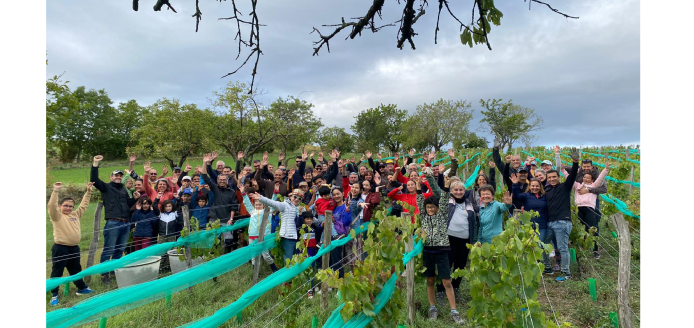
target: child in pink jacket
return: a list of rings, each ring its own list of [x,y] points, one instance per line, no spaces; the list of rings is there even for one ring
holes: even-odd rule
[[[578,215],[587,232],[592,227],[598,227],[598,216],[595,207],[598,194],[588,192],[588,187],[592,188],[601,186],[610,169],[610,164],[606,163],[605,167],[595,181],[592,180],[591,174],[585,174],[582,183],[574,182],[573,188],[575,191],[575,202],[578,208]],[[593,251],[595,259],[599,259],[599,254],[597,244],[595,242]]]

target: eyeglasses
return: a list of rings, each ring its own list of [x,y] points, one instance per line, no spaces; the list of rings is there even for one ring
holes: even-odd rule
[[[289,198],[292,199],[303,199],[299,196],[293,195]]]
[[[150,173],[151,176],[156,176],[156,173]]]

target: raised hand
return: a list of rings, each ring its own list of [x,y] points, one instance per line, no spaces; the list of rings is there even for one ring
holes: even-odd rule
[[[519,179],[515,173],[514,173],[510,175],[510,180],[511,180],[513,184],[517,184],[519,181]]]
[[[303,152],[302,153],[302,161],[306,161],[308,158],[308,153],[306,149],[304,148]]]
[[[206,165],[211,163],[213,159],[212,154],[208,153],[205,153],[203,156],[203,165]]]
[[[560,147],[557,145],[555,145],[554,149],[555,153],[559,153],[560,151]]]
[[[510,155],[506,155],[505,158],[506,162],[509,163],[510,163],[510,162],[512,158],[512,156]]]
[[[381,176],[377,171],[374,176],[374,182],[379,185],[381,184],[382,180]]]
[[[362,162],[366,159],[365,155],[362,154],[361,159],[360,157],[360,162]]]
[[[291,178],[293,177],[296,171],[293,167],[292,169],[290,169],[288,173],[288,177]]]
[[[442,174],[443,174],[443,173],[445,170],[445,164],[441,163],[438,167],[439,167],[439,173]]]
[[[94,155],[93,162],[93,166],[98,166],[100,161],[104,160],[102,155],[96,155],[95,157]]]
[[[377,157],[378,157],[380,163],[382,160],[382,154],[381,153],[377,153]]]
[[[336,149],[334,149],[333,152],[334,156],[333,154],[333,159],[335,160],[339,158],[340,156],[340,152]]]
[[[212,156],[211,161],[213,161],[217,158],[219,153],[218,154],[218,150],[217,152],[216,150],[212,152]]]
[[[444,176],[444,185],[446,188],[450,187],[450,178],[448,176]]]
[[[570,155],[573,161],[574,162],[578,162],[580,156],[579,153],[578,149],[572,146]]]
[[[428,162],[433,162],[431,161],[435,159],[436,154],[434,150],[433,150],[429,153]]]
[[[151,164],[148,160],[147,162],[144,162],[143,165],[144,173],[145,175],[148,174],[151,169]]]
[[[503,202],[507,205],[511,205],[512,203],[512,197],[510,192],[509,191],[505,191],[503,195]]]
[[[246,192],[245,191],[245,186],[243,184],[239,184],[238,186],[238,190],[242,193]]]
[[[237,155],[237,159],[240,160],[244,158],[244,152],[242,151],[238,151]]]
[[[168,165],[164,164],[162,168],[162,175],[164,176],[168,174]]]
[[[256,192],[257,193],[253,193],[248,195],[250,199],[256,200],[261,199],[262,196]]]
[[[130,175],[132,171],[128,170],[130,169],[126,169],[123,171],[127,174],[125,175]]]
[[[392,174],[390,178],[390,181],[394,181],[393,182],[397,181],[397,178],[395,174]]]
[[[311,158],[313,158],[314,154],[315,156],[315,151],[312,151],[309,156]]]
[[[409,157],[412,158],[413,158],[415,151],[414,149],[410,149],[408,153]]]
[[[278,157],[278,161],[281,162],[285,159],[285,155],[284,153],[280,153]]]
[[[133,194],[133,198],[139,199],[141,196],[140,192],[136,191],[134,191]]]
[[[365,154],[367,157],[368,158],[372,158],[372,152],[370,150],[366,150],[365,153]]]
[[[496,163],[495,165],[494,161],[489,161],[488,165],[489,165],[490,168],[496,168]]]
[[[195,173],[199,173],[202,172],[202,168],[200,166],[196,166],[195,171]]]
[[[323,162],[324,156],[322,151],[321,150],[318,154],[318,160],[319,162]]]
[[[158,192],[157,199],[159,199],[163,196],[163,192]]]
[[[53,189],[55,191],[59,191],[62,187],[62,182],[56,182],[55,184],[54,182]]]
[[[453,150],[454,149],[449,149],[447,155],[448,155],[450,159],[454,159],[455,158],[455,154]]]
[[[136,154],[135,153],[131,153],[129,159],[130,162],[135,162],[137,157],[136,158]]]
[[[266,151],[263,155],[261,162],[261,168],[263,168],[267,166],[269,162],[269,159],[268,154]]]
[[[501,145],[501,142],[500,141],[496,136],[493,143],[493,147],[496,149],[499,149]]]
[[[192,170],[192,166],[187,162],[185,168],[184,167],[184,172],[186,172],[186,173]]]
[[[399,159],[399,153],[396,152],[394,155],[394,162],[398,163],[397,162]]]
[[[608,170],[610,170],[611,166],[610,162],[608,160],[605,164],[605,168]]]

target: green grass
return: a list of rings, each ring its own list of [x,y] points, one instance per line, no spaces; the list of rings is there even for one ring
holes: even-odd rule
[[[568,321],[576,327],[612,327],[609,321],[609,312],[617,312],[617,300],[615,292],[617,278],[618,242],[609,234],[614,228],[611,221],[606,229],[604,216],[600,226],[602,237],[597,237],[603,253],[600,260],[582,257],[591,254],[578,252],[580,264],[572,263],[573,280],[562,283],[554,282],[554,276],[544,276],[547,294],[552,304],[551,308],[541,282],[537,297],[547,317],[553,320],[552,307],[560,324]],[[239,268],[219,277],[218,282],[207,281],[193,287],[192,292],[182,291],[172,295],[171,307],[167,307],[163,299],[120,313],[108,319],[108,327],[176,327],[205,317],[235,301],[252,286],[251,280],[252,272],[250,264],[245,264]],[[243,311],[242,325],[237,324],[235,317],[222,327],[241,327],[254,320],[274,306],[278,305],[248,327],[283,327],[287,324],[280,313],[291,304],[274,289],[265,294]],[[428,304],[425,284],[422,280],[415,287],[417,310],[415,327],[450,327],[453,323],[448,314],[449,309],[447,304],[438,303],[439,320],[432,322],[427,321]],[[312,319],[316,315],[321,326],[340,302],[333,296],[326,311],[320,309],[320,296],[316,295],[311,301],[304,297],[294,306],[298,307],[297,327],[310,327]],[[82,235],[79,246],[82,252],[81,263],[85,269],[89,246],[92,236],[96,203],[92,202],[81,220]],[[89,166],[81,168],[51,171],[51,178],[66,183],[86,183],[89,173]],[[640,316],[640,270],[632,268],[630,301],[633,311]],[[76,287],[71,283],[69,296],[64,297],[61,285],[59,308],[70,307],[91,296],[75,296]],[[468,284],[463,280],[460,290],[466,300],[457,302],[459,311],[466,317],[467,303],[470,299]],[[102,285],[97,275],[88,285],[99,295],[116,288]],[[46,257],[50,258],[52,244],[52,225],[46,215],[47,232]],[[591,301],[588,286],[588,278],[595,278],[597,285],[598,301]],[[108,172],[116,168],[123,169],[126,165],[117,166],[106,162],[100,171],[102,179],[108,179]],[[103,245],[103,236],[101,231],[95,260],[98,264]],[[640,236],[633,233],[632,238],[635,249],[640,249]],[[46,293],[46,312],[57,309],[49,305],[50,293]],[[261,278],[270,275],[268,266],[261,266]],[[220,157],[229,165],[233,167],[236,163],[229,157]],[[634,256],[633,267],[640,268],[639,256]],[[46,263],[46,278],[50,276],[51,262]],[[404,310],[398,323],[406,323],[406,314]],[[198,158],[190,161],[191,165],[200,165],[202,161]],[[98,322],[93,322],[83,327],[94,327]],[[143,171],[140,160],[136,170]],[[274,155],[271,161],[276,165],[277,159]],[[106,224],[102,217],[100,229]],[[635,326],[640,326],[640,321],[634,320]],[[469,324],[462,327],[473,327]]]

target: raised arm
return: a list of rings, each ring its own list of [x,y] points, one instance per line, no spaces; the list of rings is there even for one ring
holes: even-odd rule
[[[499,140],[495,138],[494,143],[494,145],[492,154],[493,160],[495,164],[501,172],[504,172],[505,165],[506,164],[502,162],[500,155],[500,149],[499,151],[500,145]]]
[[[93,183],[92,184],[91,182],[87,184],[87,190],[84,195],[81,201],[79,206],[76,210],[75,213],[78,219],[81,218],[86,211],[88,206],[89,205],[91,196]]]
[[[56,182],[53,186],[53,190],[50,197],[47,205],[49,216],[52,221],[59,221],[61,218],[61,213],[58,207],[59,206],[58,201],[59,195],[59,191],[62,187],[62,182]]]
[[[106,185],[98,176],[98,167],[101,160],[103,160],[103,156],[102,155],[98,155],[93,158],[93,163],[90,174],[90,182],[93,182],[95,187],[100,191],[103,192],[106,190]]]
[[[451,177],[456,176],[458,168],[458,162],[452,149],[449,149],[448,154],[449,157],[451,161],[451,166],[450,170],[448,174],[448,177]]]
[[[426,180],[428,183],[428,187],[433,193],[436,197],[440,197],[442,190],[435,181],[433,176],[427,174],[426,176]],[[444,186],[445,184],[445,178],[444,180]]]
[[[575,147],[573,148],[572,149],[571,155],[573,162],[573,164],[568,176],[564,184],[564,188],[571,190],[571,189],[575,182],[579,166],[578,164],[579,156],[578,151]]]
[[[493,187],[495,191],[497,187],[495,178],[496,170],[496,164],[492,161],[490,161],[489,164],[490,167],[488,173],[489,180],[489,184]]]
[[[593,183],[591,186],[591,188],[595,188],[597,186],[602,186],[605,180],[605,178],[609,172],[610,170],[610,162],[606,163],[606,167],[602,170],[598,178]]]

